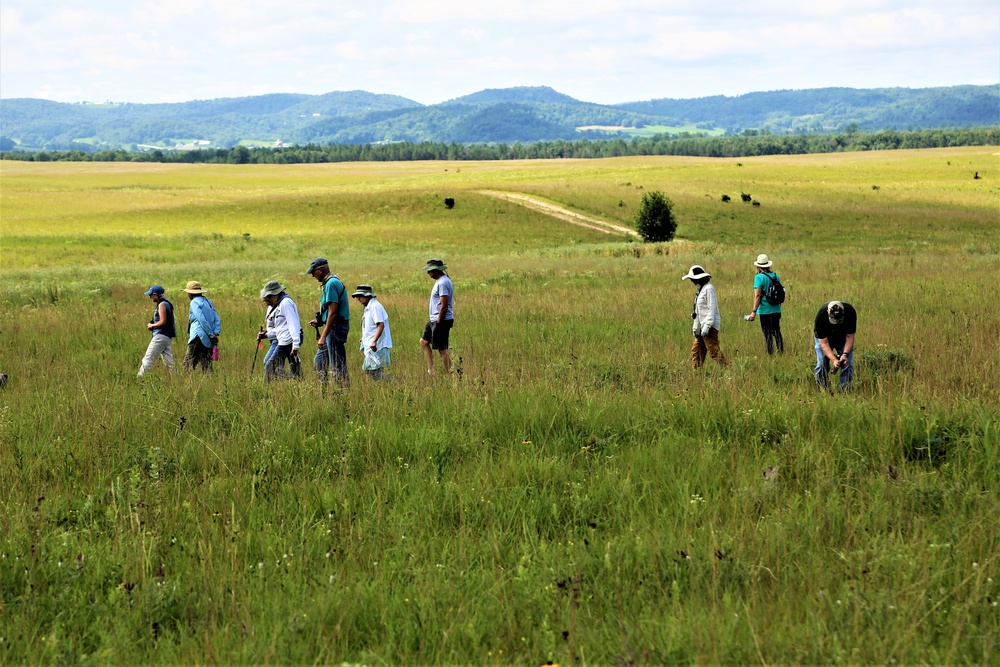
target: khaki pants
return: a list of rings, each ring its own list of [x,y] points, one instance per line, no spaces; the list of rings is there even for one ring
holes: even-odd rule
[[[165,364],[171,372],[174,370],[174,361],[172,351],[172,339],[166,335],[160,334],[155,334],[152,338],[142,361],[138,376],[142,377],[145,373],[151,369],[157,358],[162,358]]]
[[[691,360],[694,368],[698,368],[703,365],[707,353],[722,366],[727,365],[727,360],[721,349],[718,337],[719,331],[713,327],[709,332],[707,336],[696,336],[696,337],[691,349]]]

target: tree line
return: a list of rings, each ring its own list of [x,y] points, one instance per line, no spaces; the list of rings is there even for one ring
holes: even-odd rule
[[[131,152],[120,149],[89,153],[77,150],[27,152],[9,149],[0,153],[4,159],[30,161],[71,161],[236,164],[283,164],[390,161],[445,160],[449,161],[619,157],[626,156],[660,156],[737,157],[966,146],[1000,145],[1000,126],[901,132],[889,130],[870,133],[851,131],[837,134],[777,135],[748,129],[739,135],[715,137],[686,133],[600,140],[561,140],[526,143],[467,144],[431,142],[403,142],[383,144],[311,144],[278,148],[249,148],[243,145],[225,149]]]

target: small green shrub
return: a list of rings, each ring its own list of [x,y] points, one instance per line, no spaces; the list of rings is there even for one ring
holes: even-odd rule
[[[911,372],[914,368],[913,359],[904,351],[875,349],[863,351],[860,360],[867,373],[873,375],[880,375],[892,372]]]
[[[638,210],[635,216],[635,225],[638,232],[646,242],[657,242],[668,241],[672,239],[676,230],[677,222],[672,210],[673,204],[661,191],[650,191],[644,193]]]

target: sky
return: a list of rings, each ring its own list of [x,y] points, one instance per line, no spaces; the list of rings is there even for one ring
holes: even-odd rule
[[[279,93],[319,94],[351,90],[398,95],[429,105],[489,88],[548,86],[583,101],[608,104],[664,98],[690,98],[774,90],[828,87],[924,87],[1000,83],[1000,4],[995,0],[559,0],[531,2],[524,0],[282,0],[1,0],[0,5],[0,98],[31,97],[64,102],[170,102]]]

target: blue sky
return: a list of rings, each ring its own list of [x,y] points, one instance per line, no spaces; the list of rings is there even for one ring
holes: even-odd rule
[[[487,88],[547,85],[582,100],[606,104],[668,97],[681,98],[770,90],[827,87],[917,87],[1000,83],[1000,4],[995,0],[755,0],[710,2],[694,0],[553,0],[545,3],[516,0],[410,0],[387,1],[295,0],[3,0],[0,6],[0,97],[40,97],[58,101],[171,102],[283,92],[316,94],[355,89],[395,94],[429,105]]]

